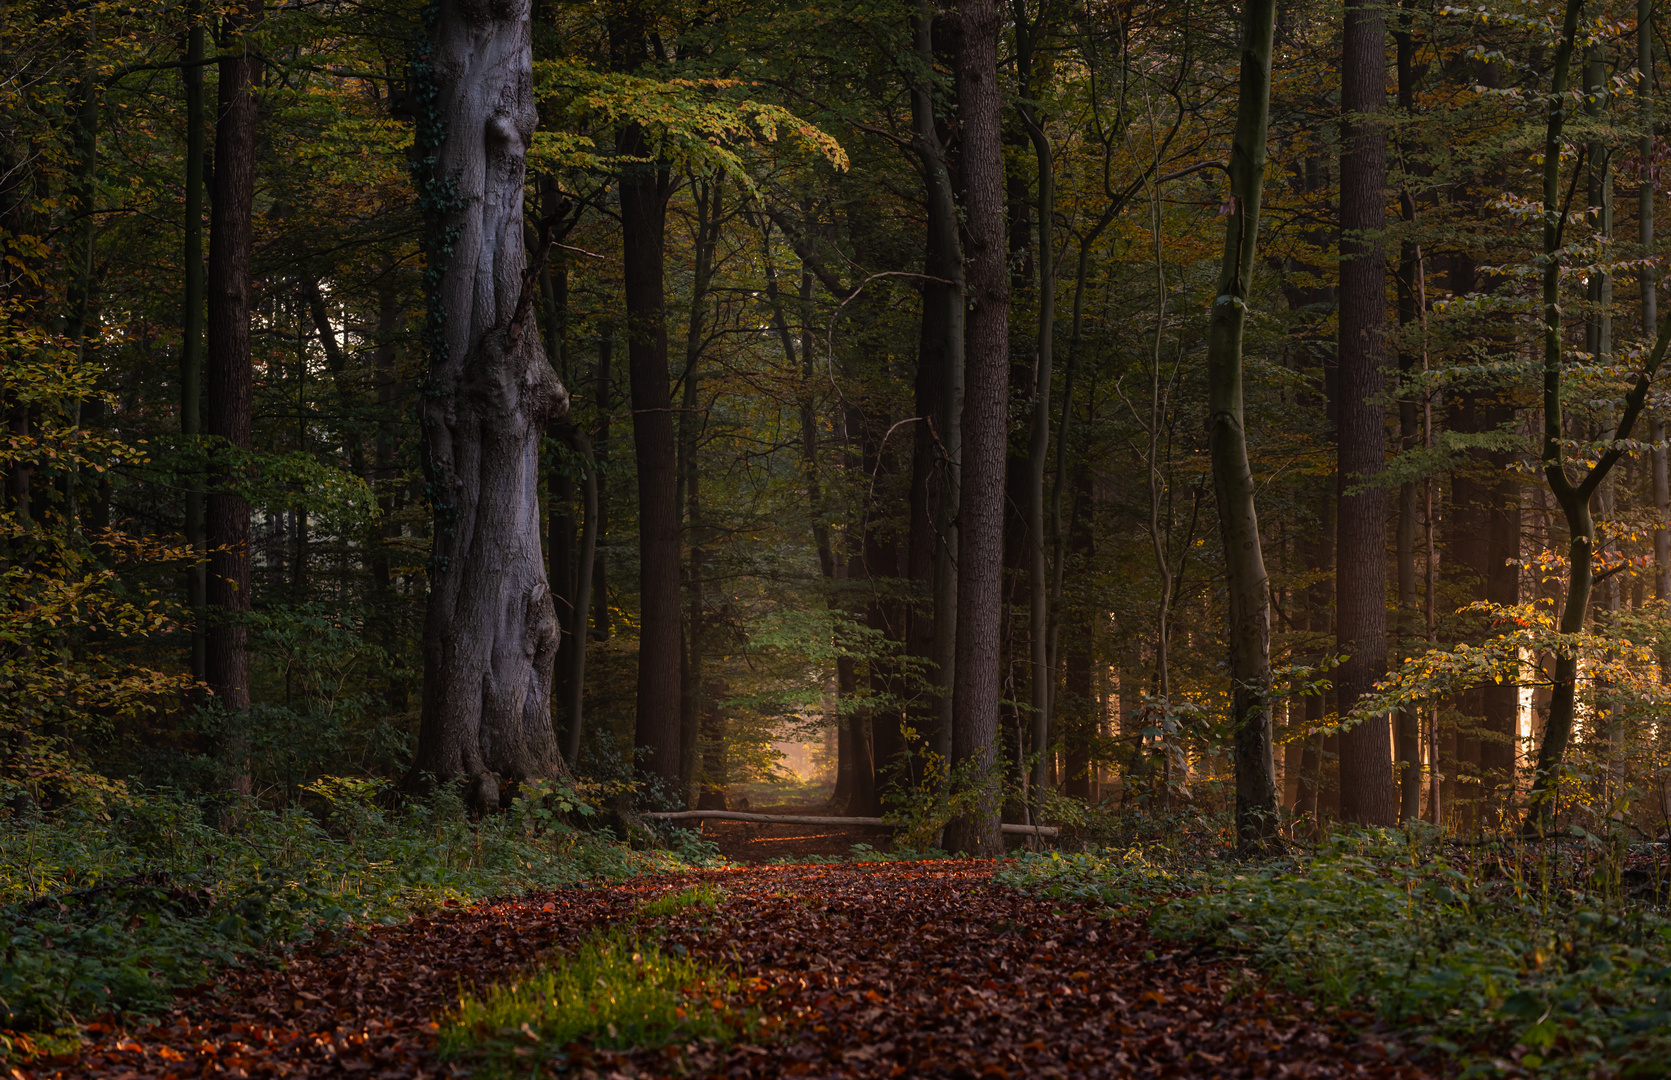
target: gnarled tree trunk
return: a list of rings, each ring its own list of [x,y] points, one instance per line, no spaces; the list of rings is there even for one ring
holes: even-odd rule
[[[420,199],[427,216],[429,366],[421,405],[425,474],[434,510],[429,602],[424,633],[425,687],[419,748],[407,785],[472,776],[469,798],[480,809],[498,804],[498,780],[560,775],[565,771],[551,723],[552,674],[560,632],[542,553],[538,498],[540,441],[547,421],[567,413],[567,395],[541,348],[523,242],[525,154],[535,127],[529,1],[440,0],[435,7],[430,51],[413,66],[419,104]]]

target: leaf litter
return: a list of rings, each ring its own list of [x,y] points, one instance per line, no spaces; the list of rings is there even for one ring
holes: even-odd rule
[[[737,976],[725,1007],[763,1018],[752,1042],[723,1045],[709,1041],[645,1050],[530,1046],[528,1072],[606,1080],[671,1076],[767,1077],[1184,1077],[1413,1078],[1432,1075],[1365,1015],[1332,1013],[1274,989],[1232,960],[1195,956],[1150,938],[1139,921],[996,886],[988,860],[785,865],[701,872],[501,899],[308,945],[279,967],[236,969],[182,996],[168,1015],[140,1030],[90,1023],[78,1054],[38,1059],[12,1068],[10,1080],[345,1077],[410,1080],[468,1075],[471,1062],[437,1058],[438,1022],[467,993],[505,981],[603,929],[637,923],[641,932],[661,934],[661,948],[725,968]],[[686,905],[652,918],[636,914],[646,902],[705,882],[725,890],[719,906]]]

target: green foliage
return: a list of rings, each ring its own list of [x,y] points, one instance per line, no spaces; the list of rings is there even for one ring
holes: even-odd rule
[[[1671,923],[1661,908],[1604,888],[1608,876],[1552,846],[1494,850],[1447,847],[1422,828],[1405,832],[1351,832],[1296,857],[1253,866],[1218,860],[1181,860],[1144,847],[1070,855],[1027,856],[999,877],[1010,885],[1124,910],[1149,908],[1151,929],[1161,937],[1239,953],[1279,985],[1329,1005],[1373,1011],[1432,1050],[1461,1057],[1468,1070],[1493,1071],[1492,1060],[1510,1057],[1536,1076],[1590,1076],[1606,1061],[1620,1075],[1662,1075],[1671,1051]]]
[[[666,853],[634,853],[552,821],[533,831],[527,798],[511,813],[471,823],[454,792],[441,788],[428,801],[395,807],[383,780],[327,776],[307,787],[307,795],[323,804],[326,826],[304,809],[239,808],[228,831],[209,826],[198,806],[170,792],[116,790],[100,802],[75,805],[46,821],[6,821],[0,841],[0,1026],[39,1028],[101,1013],[145,1013],[165,1007],[172,991],[202,982],[217,964],[252,962],[272,948],[307,940],[322,931],[396,921],[449,900],[461,901],[682,866]]]
[[[476,1076],[525,1076],[534,1058],[552,1057],[577,1040],[612,1048],[647,1048],[706,1038],[725,1043],[750,1026],[750,1019],[726,1010],[718,999],[730,989],[728,977],[721,970],[664,952],[656,945],[618,931],[589,939],[558,962],[480,997],[467,995],[441,1033],[442,1056],[469,1059],[482,1064]]]
[[[644,903],[638,909],[641,915],[653,918],[661,918],[673,915],[679,912],[698,908],[709,910],[716,908],[728,895],[725,890],[709,883],[702,883],[677,892],[669,893]]]

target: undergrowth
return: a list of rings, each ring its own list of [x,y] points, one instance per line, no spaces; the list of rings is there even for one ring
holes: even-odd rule
[[[1586,850],[1555,844],[1474,848],[1447,844],[1425,830],[1352,832],[1285,859],[1256,864],[1172,857],[1168,850],[1138,848],[1027,856],[997,876],[1007,885],[1104,905],[1115,913],[1146,911],[1155,936],[1241,956],[1280,986],[1324,1004],[1372,1013],[1406,1035],[1406,1043],[1458,1063],[1463,1075],[1608,1076],[1671,1076],[1671,920],[1659,902],[1664,899],[1663,850]]]
[[[166,1008],[174,991],[204,982],[218,966],[247,961],[319,934],[402,920],[445,903],[675,868],[685,864],[670,853],[639,852],[569,827],[551,811],[574,793],[531,791],[508,812],[472,823],[455,795],[446,790],[395,811],[380,781],[327,777],[306,789],[320,816],[300,807],[282,810],[243,806],[220,829],[210,824],[196,803],[174,793],[133,789],[62,809],[46,820],[0,822],[0,1028],[44,1031],[103,1014],[147,1014]],[[13,1047],[0,1033],[0,1057]]]
[[[735,979],[716,967],[663,951],[654,940],[616,929],[586,939],[573,951],[515,981],[491,988],[484,996],[467,995],[441,1029],[442,1058],[469,1060],[473,1075],[491,1078],[539,1075],[542,1062],[561,1070],[574,1043],[613,1049],[657,1048],[699,1040],[723,1044],[754,1028],[754,1018],[725,1006],[724,1001],[736,991]],[[650,916],[668,916],[693,907],[713,908],[725,897],[723,890],[703,885],[651,901],[640,910]]]

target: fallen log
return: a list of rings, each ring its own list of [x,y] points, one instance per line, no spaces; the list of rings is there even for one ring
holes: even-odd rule
[[[770,824],[784,824],[841,827],[898,827],[881,818],[799,815],[779,815],[730,811],[690,810],[673,812],[652,812],[641,815],[646,818],[668,821],[683,820],[715,820]],[[1006,824],[1001,825],[1003,833],[1055,838],[1059,831],[1057,827]]]

